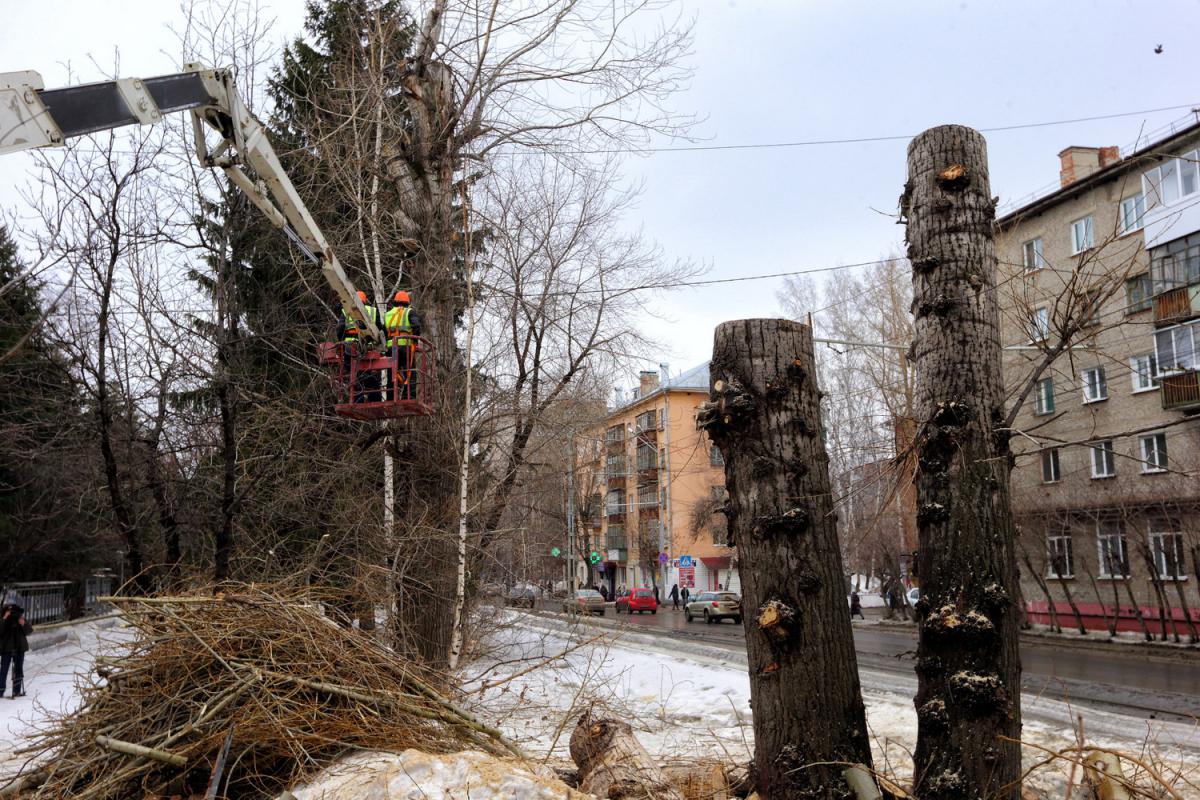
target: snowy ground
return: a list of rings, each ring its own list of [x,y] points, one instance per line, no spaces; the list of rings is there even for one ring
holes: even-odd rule
[[[713,757],[730,761],[747,761],[753,745],[744,651],[700,643],[666,639],[639,631],[571,624],[560,618],[508,614],[490,641],[491,651],[474,666],[472,689],[478,713],[492,720],[536,758],[568,761],[567,744],[576,713],[591,704],[604,708],[633,725],[645,747],[662,760]],[[1025,695],[1024,740],[1030,744],[1056,750],[1076,744],[1072,726],[1082,714],[1088,744],[1141,754],[1152,747],[1167,767],[1195,771],[1200,763],[1200,731],[1195,726],[1139,720],[1102,711],[1074,708],[1062,701]],[[907,781],[911,771],[911,752],[915,744],[916,719],[912,700],[916,678],[863,668],[863,689],[877,766]],[[1047,770],[1033,778],[1034,786],[1061,795],[1066,770]],[[1045,753],[1027,747],[1026,760],[1030,766]],[[548,664],[520,675],[522,670],[548,659]],[[552,658],[572,646],[578,648],[561,658]]]
[[[77,680],[91,674],[95,657],[130,639],[130,630],[111,618],[70,626],[64,629],[66,639],[53,646],[28,652],[24,660],[25,697],[12,699],[6,695],[0,702],[0,780],[20,768],[24,757],[13,752],[24,746],[31,730],[50,716],[71,711],[79,702]],[[36,646],[37,638],[51,634],[35,632],[32,644]],[[11,694],[11,679],[6,690]]]
[[[663,638],[648,632],[610,626],[572,625],[562,618],[497,612],[483,655],[464,669],[469,705],[519,743],[534,760],[556,764],[569,762],[567,743],[578,712],[593,704],[631,723],[645,747],[662,761],[697,762],[709,757],[728,762],[747,761],[753,745],[744,652],[737,648]],[[129,638],[129,630],[107,620],[71,627],[65,643],[26,654],[27,698],[0,700],[0,781],[21,766],[23,756],[17,754],[30,730],[51,715],[68,711],[78,703],[77,681],[91,676],[95,656]],[[1062,701],[1025,695],[1025,741],[1053,750],[1075,744],[1072,726],[1082,714],[1088,743],[1143,755],[1153,750],[1163,771],[1188,770],[1194,783],[1200,759],[1200,730],[1190,725],[1143,721],[1102,711],[1074,708]],[[915,678],[863,668],[863,687],[877,766],[906,780],[917,728],[912,703]],[[1061,798],[1065,770],[1046,770],[1030,782]],[[1026,761],[1033,763],[1042,753],[1029,748]]]

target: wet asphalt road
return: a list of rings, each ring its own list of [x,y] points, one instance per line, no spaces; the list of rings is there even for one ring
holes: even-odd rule
[[[1102,638],[1098,635],[1091,647],[1027,637],[1021,639],[1024,692],[1064,698],[1135,717],[1185,721],[1200,718],[1200,650],[1186,650],[1160,654],[1146,652],[1144,648],[1120,644],[1101,646]],[[916,647],[916,628],[876,624],[876,619],[854,622],[855,643],[860,665],[891,672],[912,674]],[[682,613],[664,607],[656,614],[615,615],[610,603],[604,617],[668,636],[739,648],[744,644],[743,626],[727,621],[706,625],[700,620],[687,624]],[[560,614],[560,603],[543,603],[543,610]]]

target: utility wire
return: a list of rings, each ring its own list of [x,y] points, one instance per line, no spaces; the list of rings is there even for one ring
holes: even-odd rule
[[[551,149],[548,154],[597,155],[622,154],[643,154],[681,152],[705,152],[739,150],[772,149],[871,143],[910,140],[918,134],[896,134],[876,136],[720,145],[696,145],[586,149]],[[1196,102],[1162,107],[1059,120],[986,127],[976,129],[983,133],[994,133],[1107,120],[1170,111],[1198,109]],[[511,155],[544,155],[547,151],[501,151]]]

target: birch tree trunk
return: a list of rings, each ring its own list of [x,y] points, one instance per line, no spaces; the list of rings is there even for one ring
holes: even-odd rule
[[[922,800],[1015,799],[1020,795],[1020,747],[1014,742],[1021,733],[1018,588],[1009,487],[1011,460],[1007,435],[998,430],[1004,419],[993,231],[995,204],[990,193],[985,141],[978,132],[962,126],[939,126],[917,136],[908,147],[908,177],[900,207],[907,220],[908,255],[913,267],[914,355],[916,370],[918,566],[923,591],[918,607],[918,740],[914,758],[915,792]]]
[[[725,322],[716,329],[711,367],[712,385],[709,402],[702,407],[697,421],[723,453],[729,501],[725,511],[741,565],[743,623],[746,634],[754,728],[754,786],[763,799],[852,797],[841,775],[846,763],[872,764],[859,681],[821,424],[810,327],[780,318]]]

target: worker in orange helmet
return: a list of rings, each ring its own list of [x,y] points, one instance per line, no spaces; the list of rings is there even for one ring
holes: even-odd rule
[[[352,350],[362,354],[367,349],[364,345],[364,331],[360,329],[359,323],[343,308],[342,317],[338,330],[338,340],[343,343],[343,373],[349,379]],[[380,376],[374,371],[360,373],[356,378],[351,395],[351,402],[377,402],[380,398]],[[380,318],[379,307],[369,303],[365,291],[358,291],[357,296],[364,306],[368,319],[378,327]]]
[[[413,360],[415,341],[412,337],[421,335],[421,327],[415,311],[411,307],[411,300],[409,292],[401,290],[395,293],[391,299],[384,317],[384,322],[387,333],[387,343],[397,366],[395,373],[389,377],[389,385],[395,385],[398,391],[397,396],[401,399],[412,399],[416,397],[416,376],[413,369]]]

